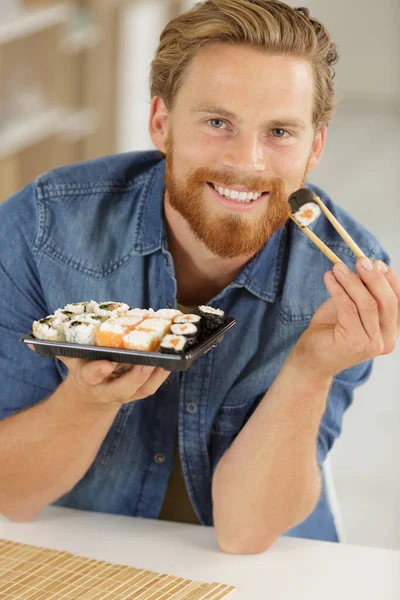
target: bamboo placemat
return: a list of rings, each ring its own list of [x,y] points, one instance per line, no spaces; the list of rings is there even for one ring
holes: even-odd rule
[[[221,600],[234,591],[234,587],[218,583],[208,584],[149,571],[76,556],[70,553],[17,543],[0,539],[0,600],[157,600]]]

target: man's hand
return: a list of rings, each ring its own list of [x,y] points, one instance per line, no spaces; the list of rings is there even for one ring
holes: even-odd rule
[[[300,338],[293,352],[294,359],[308,369],[315,369],[324,374],[332,377],[344,370],[379,355],[391,353],[395,348],[397,338],[400,332],[400,277],[380,261],[376,261],[374,265],[367,259],[358,259],[356,266],[358,276],[341,264],[335,265],[332,271],[327,272],[324,277],[326,287],[331,296],[315,313],[308,328]],[[373,270],[368,270],[363,266],[366,262],[373,266]]]
[[[119,405],[141,399],[153,395],[171,373],[161,368],[139,365],[119,365],[105,360],[93,361],[62,357],[57,358],[67,366],[69,373],[65,381],[67,386],[76,391],[77,395],[90,403],[103,404],[115,404]],[[34,346],[28,345],[33,350]]]

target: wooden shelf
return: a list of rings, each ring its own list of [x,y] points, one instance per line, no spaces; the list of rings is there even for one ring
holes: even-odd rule
[[[56,5],[38,9],[24,9],[11,18],[1,21],[0,26],[0,45],[14,41],[57,25],[68,22],[71,16],[73,8],[72,4],[68,2],[63,2]]]
[[[25,150],[31,146],[56,135],[62,135],[64,140],[68,143],[73,143],[78,141],[95,132],[97,127],[97,118],[96,111],[86,109],[71,111],[64,107],[55,107],[43,112],[39,114],[12,124],[0,131],[0,160]]]
[[[85,50],[91,49],[97,46],[101,38],[101,32],[99,27],[93,25],[93,26],[83,28],[77,31],[66,34],[60,45],[60,49],[64,52],[71,55],[76,54]]]

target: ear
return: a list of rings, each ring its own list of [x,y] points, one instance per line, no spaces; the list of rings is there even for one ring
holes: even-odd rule
[[[160,97],[154,96],[151,101],[151,106],[149,122],[149,130],[151,138],[156,148],[161,152],[165,154],[166,152],[166,142],[168,137],[169,125],[169,112],[163,100]]]
[[[319,163],[323,153],[325,145],[327,134],[327,128],[326,126],[315,134],[311,152],[307,168],[307,172],[311,171],[317,167]]]

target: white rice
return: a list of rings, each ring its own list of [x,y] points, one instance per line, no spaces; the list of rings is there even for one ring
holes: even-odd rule
[[[95,345],[95,339],[94,335],[95,331],[99,328],[100,322],[91,321],[93,322],[83,321],[76,319],[65,324],[64,328],[65,332],[66,341],[70,343],[90,345]]]
[[[133,350],[142,351],[148,351],[155,350],[158,348],[160,340],[158,335],[154,332],[150,331],[144,331],[134,330],[124,336],[123,340],[124,348]]]
[[[216,315],[222,317],[224,316],[224,311],[220,309],[215,309],[215,308],[203,305],[202,305],[198,307],[202,312],[207,313],[212,315]]]
[[[135,327],[144,321],[142,317],[126,316],[126,314],[123,316],[121,316],[113,319],[114,322],[124,327]]]
[[[47,341],[65,341],[65,336],[63,323],[58,320],[52,314],[44,319],[37,321],[33,322],[32,330],[33,334],[37,339]],[[45,319],[47,322],[43,322]]]
[[[184,349],[187,342],[186,338],[184,336],[168,334],[163,339],[161,343],[161,347],[168,349],[173,349],[177,352],[182,352]]]
[[[316,221],[321,214],[321,210],[319,206],[314,202],[310,202],[305,204],[295,213],[294,212],[294,217],[301,226],[306,227],[310,225]],[[305,214],[310,211],[311,212],[311,216]]]
[[[144,318],[152,316],[155,314],[153,309],[143,309],[135,308],[127,311],[125,312],[123,316],[134,317],[140,318],[144,319]]]
[[[175,309],[161,309],[154,313],[155,318],[168,319],[169,321],[173,321],[177,316],[184,314],[180,311]]]
[[[107,301],[109,302],[103,302],[99,303],[92,301],[91,305],[95,314],[102,316],[115,317],[120,315],[120,313],[124,313],[129,310],[129,305],[123,303],[115,302]]]
[[[180,335],[191,336],[196,334],[198,330],[198,328],[192,323],[185,323],[183,324],[175,324],[171,326],[171,333],[176,335]]]
[[[180,315],[174,319],[174,324],[178,324],[189,323],[199,324],[201,318],[199,315],[191,314],[184,314]]]
[[[160,339],[166,334],[170,331],[171,324],[170,320],[158,318],[150,318],[144,320],[137,328],[138,331],[150,331],[154,332],[158,335]]]
[[[78,303],[74,303],[68,304],[65,306],[63,310],[74,313],[75,314],[81,314],[87,312],[93,312],[90,310],[90,302],[82,302]]]

